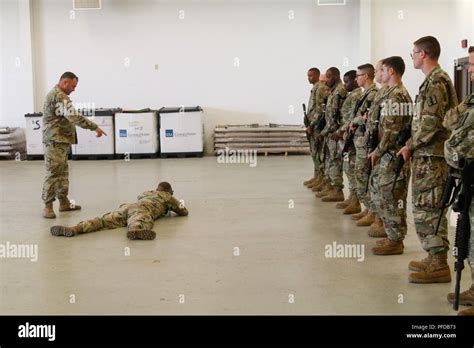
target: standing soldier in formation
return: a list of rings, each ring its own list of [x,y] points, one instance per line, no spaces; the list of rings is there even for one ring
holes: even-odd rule
[[[364,204],[365,210],[359,214],[354,214],[351,218],[357,221],[356,226],[371,226],[368,232],[370,237],[386,237],[382,222],[375,212],[376,208],[370,197],[367,187],[368,179],[368,151],[367,147],[368,131],[371,125],[371,120],[377,118],[376,111],[380,106],[386,87],[382,79],[382,61],[376,63],[376,68],[374,73],[376,82],[380,83],[382,87],[378,91],[372,79],[366,81],[367,85],[372,86],[369,93],[366,109],[354,118],[351,128],[355,127],[356,161],[356,169],[357,191],[358,197]]]
[[[407,143],[400,151],[406,162],[412,157],[412,203],[416,231],[423,248],[427,253],[427,257],[419,261],[410,261],[408,268],[414,272],[409,275],[409,281],[415,283],[428,283],[451,282],[451,275],[447,260],[449,245],[447,230],[447,219],[444,215],[437,236],[434,232],[438,217],[444,185],[447,177],[447,165],[444,155],[444,142],[449,138],[449,131],[443,127],[442,122],[447,111],[457,105],[457,98],[455,89],[447,73],[440,68],[438,61],[441,49],[438,40],[431,36],[421,38],[414,42],[412,56],[414,67],[422,70],[426,77],[419,90],[412,125],[411,139]]]
[[[310,97],[308,103],[308,107],[304,122],[309,139],[310,146],[311,156],[313,160],[314,168],[313,177],[303,183],[307,186],[311,185],[319,179],[320,173],[320,167],[319,159],[315,151],[314,140],[310,126],[311,123],[317,115],[316,111],[317,103],[316,104],[317,92],[322,84],[319,80],[320,74],[320,70],[317,68],[312,68],[308,70],[307,75],[309,83],[313,85],[310,93]]]
[[[341,109],[342,121],[342,125],[339,131],[339,138],[345,140],[344,136],[346,135],[354,112],[363,93],[362,88],[357,83],[357,73],[354,69],[345,73],[343,80],[345,89],[348,92],[347,97]],[[357,199],[356,189],[355,168],[355,151],[352,143],[345,153],[341,153],[343,171],[346,175],[348,179],[350,196],[344,201],[336,204],[336,209],[344,209],[344,214],[352,214],[360,212],[360,205]]]
[[[326,84],[331,90],[330,96],[328,96],[325,115],[326,124],[320,135],[320,139],[324,139],[325,147],[324,151],[326,151],[324,158],[325,166],[325,174],[327,182],[326,187],[320,192],[318,192],[317,197],[322,197],[322,202],[335,202],[344,201],[343,187],[342,166],[340,152],[338,148],[339,134],[339,129],[341,125],[341,108],[347,95],[347,93],[341,80],[339,69],[332,67],[327,70],[326,75],[328,80]]]
[[[452,109],[446,114],[443,122],[443,126],[453,131],[452,136],[445,143],[445,157],[447,164],[456,169],[459,165],[459,159],[464,158],[465,164],[471,168],[471,175],[474,171],[474,94],[470,94],[466,98],[459,106]],[[469,208],[470,224],[469,254],[468,259],[471,270],[471,278],[472,286],[467,290],[460,293],[459,304],[464,305],[474,306],[474,199],[471,198],[471,203]],[[469,48],[469,71],[471,83],[474,83],[474,45]],[[458,315],[474,315],[474,307],[460,311]],[[447,298],[450,303],[454,303],[455,298],[454,293],[449,293]],[[471,197],[474,192],[474,187],[471,186]]]
[[[320,187],[324,184],[324,172],[323,149],[323,144],[319,139],[319,135],[322,129],[318,129],[321,119],[324,118],[325,105],[330,91],[329,87],[326,85],[327,79],[325,74],[321,74],[319,80],[319,87],[316,92],[314,104],[315,104],[315,114],[310,123],[309,130],[312,138],[314,158],[317,164],[318,170],[318,179],[307,185],[313,192],[317,192]]]
[[[71,72],[65,72],[61,77],[57,85],[47,94],[43,111],[43,133],[44,157],[46,168],[46,173],[43,186],[42,197],[45,204],[43,215],[46,218],[56,218],[53,208],[53,203],[56,198],[60,201],[59,212],[82,209],[79,205],[71,204],[68,198],[69,183],[68,178],[68,156],[70,145],[77,143],[75,127],[77,125],[83,128],[95,131],[98,138],[105,134],[95,123],[82,116],[75,110],[69,97],[70,93],[74,91],[78,83],[78,77]]]
[[[409,163],[405,163],[397,179],[395,175],[398,162],[396,154],[407,139],[402,142],[399,140],[401,135],[409,133],[412,109],[412,101],[402,82],[402,77],[405,70],[405,63],[401,57],[395,56],[387,58],[382,61],[382,81],[386,86],[381,97],[381,103],[375,112],[377,119],[370,130],[371,136],[375,136],[378,143],[375,149],[367,155],[371,163],[372,171],[369,183],[370,191],[370,197],[376,208],[377,215],[381,218],[387,238],[378,241],[372,250],[375,255],[390,255],[403,253],[403,241],[407,233],[406,210],[406,203],[409,174]]]

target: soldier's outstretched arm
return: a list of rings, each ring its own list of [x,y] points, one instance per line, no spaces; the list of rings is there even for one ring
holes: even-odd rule
[[[59,93],[57,99],[57,103],[62,112],[62,115],[68,119],[71,123],[85,129],[95,130],[99,127],[96,124],[80,114],[76,111],[68,95],[64,93]]]
[[[172,196],[169,202],[169,209],[174,212],[180,216],[187,216],[189,213],[187,209],[184,205],[184,203],[180,201],[173,197]]]

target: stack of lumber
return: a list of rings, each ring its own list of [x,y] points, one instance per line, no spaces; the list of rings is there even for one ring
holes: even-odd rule
[[[266,155],[270,153],[284,153],[286,156],[288,153],[305,154],[310,154],[309,145],[306,136],[306,129],[301,125],[283,125],[270,123],[269,125],[249,124],[251,125],[217,125],[214,131],[214,153],[217,154],[225,149],[234,150],[253,150]]]
[[[26,154],[26,141],[25,134],[24,130],[20,128],[4,127],[0,127],[0,159],[15,159],[19,160],[24,158]]]

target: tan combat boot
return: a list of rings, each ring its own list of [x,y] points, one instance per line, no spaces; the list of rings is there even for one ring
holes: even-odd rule
[[[368,233],[369,236],[375,238],[386,238],[387,236],[386,232],[385,231],[382,219],[377,215],[376,214],[376,218],[374,222],[370,227]]]
[[[468,308],[470,309],[466,309],[458,312],[458,315],[461,316],[474,316],[474,308]]]
[[[326,178],[325,180],[324,177],[322,177],[318,184],[312,187],[313,192],[319,192],[323,190],[327,184]]]
[[[350,194],[348,198],[342,202],[337,203],[335,207],[337,208],[335,209],[346,209],[349,205],[353,197],[353,192],[350,192]]]
[[[59,210],[60,212],[69,211],[81,210],[81,207],[82,206],[71,203],[67,197],[63,199],[60,199],[60,203]]]
[[[344,195],[342,189],[338,188],[333,188],[327,196],[323,196],[322,198],[322,202],[340,202],[344,201]]]
[[[445,251],[434,255],[433,254],[431,262],[424,271],[412,273],[409,276],[409,282],[426,284],[429,283],[446,283],[451,282],[451,275],[449,266],[447,262],[447,251]]]
[[[304,185],[307,186],[313,182],[315,182],[313,181],[317,178],[314,177],[310,179],[309,179],[305,181],[304,180]]]
[[[357,221],[356,225],[359,226],[368,226],[373,225],[371,224],[375,222],[375,216],[376,214],[370,211],[369,212],[369,213],[362,218]]]
[[[315,188],[323,181],[323,177],[322,176],[318,176],[314,181],[307,186],[310,189],[314,192],[315,192]]]
[[[44,208],[43,211],[43,217],[46,218],[52,219],[57,217],[56,216],[55,213],[53,209],[53,202],[48,202],[50,203],[46,203]]]
[[[56,225],[51,227],[50,231],[52,235],[57,236],[73,237],[83,232],[81,228],[78,226],[69,227],[65,226]]]
[[[459,304],[462,305],[467,305],[474,306],[474,285],[472,285],[471,288],[459,294]],[[454,304],[455,297],[455,293],[450,293],[447,295],[447,299],[450,303]]]
[[[154,231],[150,230],[131,230],[127,232],[127,238],[129,238],[131,240],[151,240],[155,239],[156,235],[156,233]]]
[[[426,257],[423,259],[419,261],[415,260],[410,261],[408,267],[409,270],[417,272],[425,271],[428,266],[431,262],[432,261],[432,257],[431,253],[428,252]]]
[[[364,217],[368,214],[368,209],[365,209],[365,210],[359,213],[355,214],[354,213],[351,217],[351,219],[357,221]]]
[[[403,241],[393,241],[387,238],[384,238],[384,239],[378,242],[375,247],[372,248],[372,250],[373,254],[378,255],[389,255],[402,254],[403,252],[404,246]]]
[[[343,213],[343,214],[348,215],[356,214],[361,212],[361,206],[356,194],[354,193],[353,192],[352,199],[349,204],[345,209]]]
[[[326,184],[321,191],[317,192],[315,195],[316,197],[321,198],[325,196],[329,195],[333,188],[332,187],[330,184]]]

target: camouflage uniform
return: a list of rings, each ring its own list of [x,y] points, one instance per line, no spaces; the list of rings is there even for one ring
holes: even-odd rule
[[[380,94],[378,89],[374,83],[373,85],[366,90],[361,98],[365,98],[357,113],[352,121],[353,124],[357,127],[354,134],[354,143],[356,151],[355,160],[355,169],[356,191],[359,201],[363,203],[367,209],[372,208],[368,194],[365,193],[365,189],[367,180],[367,149],[366,142],[367,138],[366,126],[366,122],[362,116],[367,112],[369,107],[375,106],[375,101]]]
[[[424,250],[433,254],[447,251],[449,247],[446,216],[443,217],[437,236],[434,236],[434,231],[438,217],[444,185],[447,177],[447,166],[444,156],[443,143],[449,138],[449,131],[442,127],[443,119],[447,111],[457,105],[456,92],[447,73],[437,66],[426,77],[420,88],[412,123],[411,139],[406,143],[412,154],[412,203],[416,231]]]
[[[90,220],[80,222],[77,226],[82,233],[93,232],[106,229],[113,229],[127,226],[128,231],[139,230],[152,230],[155,220],[164,215],[170,210],[181,216],[188,216],[188,210],[175,198],[169,192],[159,191],[146,191],[137,197],[137,203],[120,205],[118,210],[104,214],[102,217],[98,217]]]
[[[342,122],[341,115],[337,116],[336,113],[341,110],[341,108],[347,95],[347,92],[344,87],[343,83],[340,80],[332,89],[327,101],[325,117],[326,121],[326,125],[321,133],[325,138],[325,148],[326,152],[325,161],[326,176],[333,188],[337,190],[342,190],[343,186],[341,155],[339,149],[338,142],[330,138],[333,133],[338,131]]]
[[[68,178],[68,165],[67,161],[70,144],[77,144],[75,125],[79,126],[86,129],[95,130],[98,126],[93,122],[79,114],[73,109],[72,104],[68,96],[56,85],[47,95],[44,105],[43,112],[43,131],[44,157],[46,168],[46,173],[43,186],[42,198],[46,204],[53,201],[57,198],[61,200],[67,198],[69,185]]]
[[[379,159],[376,163],[372,171],[369,183],[370,197],[376,212],[383,222],[384,228],[388,238],[393,241],[400,241],[404,239],[407,233],[406,210],[406,204],[408,185],[410,173],[409,162],[405,163],[395,185],[393,193],[392,188],[396,173],[397,161],[397,152],[402,148],[396,142],[401,130],[410,125],[413,105],[412,100],[403,84],[401,83],[395,86],[384,88],[381,97],[382,101],[377,135],[379,142],[374,152]]]
[[[305,122],[305,126],[308,127],[314,121],[317,114],[317,105],[318,101],[317,99],[317,95],[319,88],[324,84],[319,81],[314,84],[311,90],[310,97],[308,103],[308,109],[306,118]],[[312,135],[309,140],[310,146],[311,156],[313,160],[314,166],[314,177],[318,177],[321,172],[319,160],[317,154],[315,145],[314,136]]]
[[[444,143],[445,154],[445,158],[448,164],[455,169],[459,169],[459,159],[464,158],[467,163],[474,163],[474,94],[470,94],[459,106],[449,110],[444,119],[443,125],[453,131],[452,136]],[[469,252],[468,259],[471,270],[472,281],[474,285],[474,197],[471,201],[469,213],[470,219],[470,229]],[[474,188],[471,188],[472,193]]]
[[[323,147],[321,143],[318,139],[319,132],[317,129],[317,123],[320,117],[324,117],[324,105],[329,95],[330,91],[329,87],[324,83],[320,81],[318,83],[319,85],[315,94],[315,98],[313,104],[314,115],[310,121],[310,126],[313,132],[312,135],[312,153],[313,159],[315,163],[315,167],[318,171],[317,176],[325,174],[323,158]]]
[[[363,93],[362,87],[359,87],[348,93],[347,97],[341,109],[341,113],[343,120],[343,124],[340,129],[341,133],[347,132],[350,122],[351,122],[354,110],[358,101],[361,97]],[[350,146],[347,154],[342,154],[343,170],[347,177],[349,185],[349,189],[351,193],[356,194],[356,190],[357,186],[355,175],[355,151],[353,147],[354,146]]]

